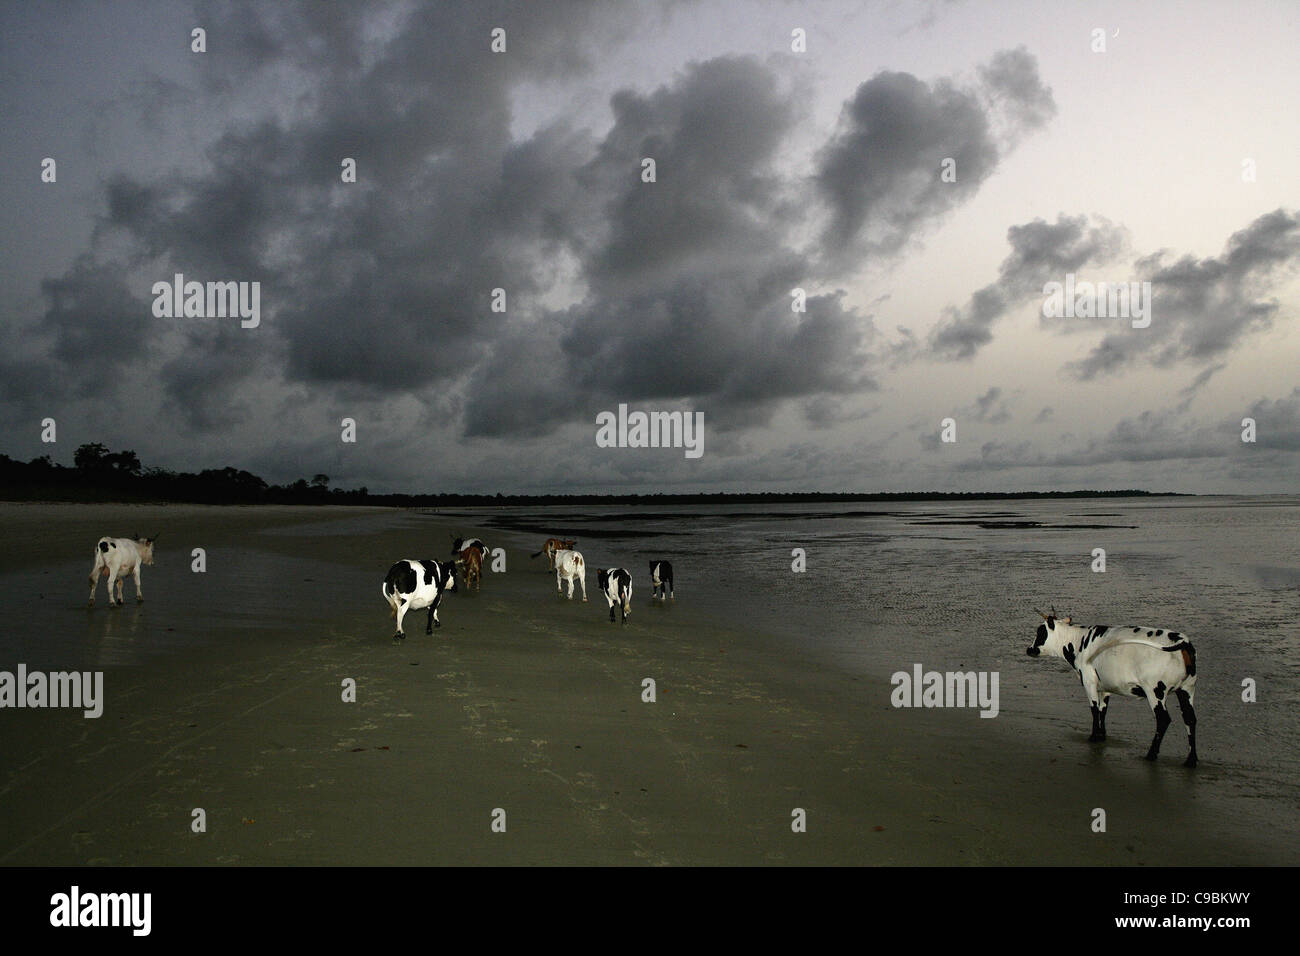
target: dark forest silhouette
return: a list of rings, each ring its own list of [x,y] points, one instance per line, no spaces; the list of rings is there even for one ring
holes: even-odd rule
[[[229,467],[192,472],[180,472],[144,467],[133,450],[111,452],[101,443],[86,443],[77,448],[72,466],[58,464],[48,455],[22,462],[0,453],[0,498],[7,500],[91,502],[149,502],[227,504],[360,505],[404,507],[610,503],[675,504],[705,503],[954,500],[1112,497],[1130,497],[1163,494],[1139,490],[1040,492],[932,492],[862,493],[784,492],[734,493],[509,495],[501,494],[371,494],[366,487],[349,490],[329,487],[329,477],[323,474],[276,486],[245,470]]]

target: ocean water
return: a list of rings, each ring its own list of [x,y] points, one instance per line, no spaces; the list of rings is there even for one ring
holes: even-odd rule
[[[664,558],[674,565],[677,601],[702,609],[720,623],[762,630],[793,654],[884,677],[920,664],[927,670],[998,672],[1003,720],[1047,741],[1087,732],[1091,718],[1078,680],[1063,661],[1034,659],[1024,655],[1040,620],[1033,608],[1054,609],[1082,624],[1146,625],[1184,632],[1197,646],[1198,751],[1252,793],[1282,796],[1300,807],[1300,498],[1289,496],[880,503],[507,509],[476,519],[538,542],[552,534],[577,538],[589,567],[616,564],[632,571],[636,603],[649,603],[649,559]],[[1155,724],[1144,701],[1112,698],[1107,730],[1140,756]],[[1185,736],[1177,709],[1161,755],[1167,760],[1186,754]],[[792,571],[796,547],[806,553],[806,572]],[[1094,549],[1105,550],[1105,572],[1093,571]],[[1246,681],[1254,681],[1256,702],[1242,700]]]

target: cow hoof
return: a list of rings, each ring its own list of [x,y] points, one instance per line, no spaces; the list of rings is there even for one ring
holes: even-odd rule
[[[401,632],[396,632],[393,637],[393,642],[399,642],[404,640],[405,635]]]
[[[1155,762],[1158,758],[1158,752],[1147,752],[1145,759],[1148,761]]]
[[[141,597],[137,597],[137,604],[139,604],[143,603],[143,598]]]
[[[1183,766],[1189,768],[1195,768],[1198,763],[1197,759],[1195,755],[1189,755],[1189,756],[1184,763]]]
[[[1094,733],[1088,739],[1089,743],[1103,742],[1105,739],[1106,736]]]

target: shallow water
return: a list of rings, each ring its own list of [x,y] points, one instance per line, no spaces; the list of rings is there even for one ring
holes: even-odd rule
[[[891,504],[617,507],[594,509],[549,508],[499,512],[511,527],[532,526],[537,540],[554,533],[577,538],[590,568],[616,563],[632,571],[637,604],[649,604],[648,560],[663,557],[674,564],[677,601],[704,608],[718,620],[750,625],[773,634],[795,654],[821,656],[834,664],[886,677],[920,662],[926,670],[999,672],[1001,723],[1034,735],[1043,746],[1086,736],[1091,718],[1078,680],[1063,661],[1029,659],[1025,654],[1039,620],[1032,608],[1055,609],[1083,624],[1148,625],[1186,633],[1198,649],[1198,748],[1206,774],[1227,773],[1247,792],[1280,796],[1295,804],[1300,772],[1300,627],[1300,498],[1199,498],[1087,499]],[[1114,749],[1144,753],[1155,723],[1144,701],[1113,699],[1107,721]],[[1187,748],[1177,713],[1161,753],[1165,760],[1181,759]],[[806,550],[806,573],[792,572],[794,548]],[[1092,571],[1094,548],[1105,548],[1105,573]],[[1241,700],[1246,678],[1256,683],[1256,703]]]

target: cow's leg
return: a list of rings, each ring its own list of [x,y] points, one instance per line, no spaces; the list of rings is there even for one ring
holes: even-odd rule
[[[1150,762],[1157,759],[1162,740],[1171,720],[1164,702],[1163,684],[1157,684],[1156,688],[1147,691],[1147,698],[1152,707],[1156,722],[1156,732],[1146,757]]]
[[[667,583],[668,593],[668,597],[675,600],[675,597],[673,593],[673,585],[672,580],[670,577]]]
[[[399,596],[396,613],[397,629],[394,635],[394,641],[405,639],[402,623],[405,615],[409,609],[409,599],[404,596]]]
[[[585,589],[585,570],[578,579],[581,586],[582,596],[582,602],[586,603],[588,601]]]
[[[116,571],[110,569],[107,586],[109,600],[111,607],[121,603],[120,598],[120,590],[117,586],[118,582],[118,575]]]
[[[98,581],[102,574],[100,567],[97,565],[92,570],[89,578],[90,588],[88,602],[88,607],[93,607],[95,603],[95,599]]]
[[[1105,740],[1105,735],[1101,713],[1101,703],[1099,697],[1098,678],[1095,670],[1085,664],[1080,670],[1080,676],[1082,684],[1090,704],[1092,719],[1092,729],[1088,742],[1099,742]]]
[[[143,597],[141,587],[141,569],[138,565],[133,572],[133,579],[135,586],[137,600],[137,604],[143,602]]]
[[[1106,736],[1106,728],[1105,723],[1109,699],[1111,695],[1106,693],[1101,696],[1100,707],[1100,730],[1103,741]]]
[[[557,567],[556,573],[557,593],[559,596],[563,597],[562,575]]]
[[[609,620],[612,624],[615,620],[615,608],[613,600],[607,599],[609,607]]]
[[[1193,693],[1180,687],[1176,692],[1181,711],[1182,717],[1187,729],[1189,748],[1189,753],[1184,764],[1185,767],[1193,768],[1197,766],[1197,760],[1195,736],[1196,717],[1193,705]]]

